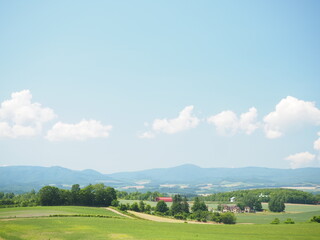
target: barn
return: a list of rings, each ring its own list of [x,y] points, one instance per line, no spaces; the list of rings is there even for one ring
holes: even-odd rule
[[[171,197],[156,197],[155,200],[157,202],[163,200],[165,202],[172,202],[173,201]]]

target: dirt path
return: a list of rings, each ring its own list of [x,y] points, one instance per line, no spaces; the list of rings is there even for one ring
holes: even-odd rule
[[[115,213],[122,216],[132,219],[135,219],[133,217],[126,215],[112,208],[107,207],[106,209]]]
[[[177,223],[185,223],[185,222],[193,224],[217,224],[219,223],[215,223],[209,222],[211,223],[206,222],[188,221],[183,220],[173,219],[162,217],[152,215],[138,212],[131,211],[127,211],[130,213],[140,218],[141,218],[152,221],[160,222]]]

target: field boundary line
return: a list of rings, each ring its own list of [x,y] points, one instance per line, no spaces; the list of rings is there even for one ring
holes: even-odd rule
[[[140,218],[147,220],[158,222],[175,223],[182,223],[199,224],[218,224],[220,225],[222,223],[206,222],[201,222],[186,220],[181,220],[169,218],[152,215],[149,214],[132,211],[127,211],[130,213]]]
[[[112,208],[108,207],[106,209],[115,213],[121,216],[122,216],[126,217],[130,219],[135,219],[133,217],[129,216],[118,211]]]

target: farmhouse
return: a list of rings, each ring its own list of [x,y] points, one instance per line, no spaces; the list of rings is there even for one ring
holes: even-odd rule
[[[222,213],[223,212],[230,212],[237,213],[241,213],[241,209],[237,206],[233,206],[223,205]]]
[[[242,210],[237,206],[236,205],[232,206],[227,205],[223,205],[222,208],[222,212],[226,213],[225,212],[241,213],[246,213],[255,212],[249,207],[247,206],[243,209],[245,210]]]
[[[246,206],[244,209],[244,212],[247,213],[253,212],[250,207]]]
[[[172,202],[173,201],[171,197],[156,197],[155,200],[157,202],[163,200],[165,202]]]

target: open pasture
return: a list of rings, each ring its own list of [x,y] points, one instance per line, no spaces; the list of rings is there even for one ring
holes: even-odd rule
[[[170,239],[174,240],[181,239],[215,239],[220,240],[237,239],[254,240],[252,239],[270,240],[274,239],[307,240],[319,239],[320,231],[320,225],[316,223],[306,223],[307,220],[314,215],[320,215],[320,206],[300,205],[290,205],[287,213],[272,213],[238,214],[238,223],[263,223],[261,224],[238,224],[234,225],[212,224],[163,223],[137,219],[127,219],[103,208],[68,206],[44,207],[4,208],[0,210],[0,239],[18,240],[23,239],[33,239],[37,240],[46,239],[133,239]],[[75,217],[45,217],[53,214],[83,214],[113,216],[119,217],[117,218]],[[289,217],[295,220],[297,224],[289,225],[286,224],[274,225],[269,224],[276,216],[282,221]]]
[[[3,218],[36,217],[40,217],[60,214],[60,215],[83,214],[101,215],[121,217],[121,216],[117,214],[105,209],[105,208],[90,207],[72,206],[48,206],[50,207],[42,206],[39,206],[35,207],[28,207],[6,208],[0,208],[0,219]]]
[[[315,205],[293,204],[286,204],[286,207],[285,212],[281,213],[275,213],[267,211],[265,212],[250,213],[246,213],[236,214],[237,219],[237,223],[250,223],[263,224],[267,224],[271,222],[276,218],[279,218],[280,221],[283,222],[288,218],[290,218],[296,222],[296,223],[300,223],[307,222],[312,217],[316,215],[320,215],[320,205]],[[264,203],[263,206],[264,209],[268,209],[268,205]]]
[[[317,224],[313,224],[277,225],[255,225],[251,224],[227,225],[204,225],[173,223],[161,223],[135,219],[133,220],[127,219],[71,217],[62,217],[48,218],[44,217],[42,218],[22,218],[10,219],[10,221],[4,219],[0,220],[0,239],[11,239],[15,240],[26,239],[33,239],[37,240],[46,239],[107,239],[149,239],[153,239],[157,240],[168,239],[176,240],[181,239],[187,240],[202,239],[232,240],[236,239],[255,240],[259,239],[264,240],[282,239],[299,240],[311,240],[319,239],[320,229]]]

